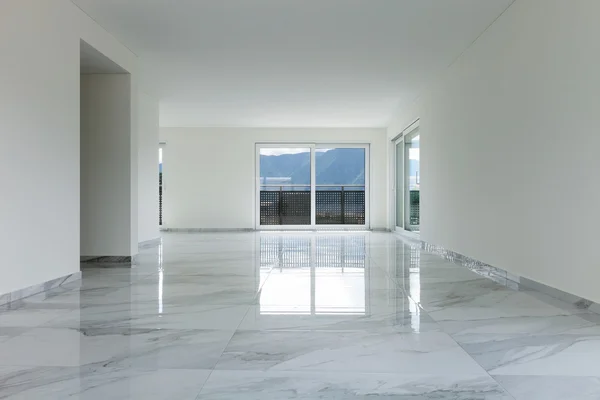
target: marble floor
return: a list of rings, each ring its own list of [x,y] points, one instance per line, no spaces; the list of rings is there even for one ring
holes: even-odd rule
[[[0,308],[0,399],[167,399],[184,400],[353,399],[574,400],[600,399],[600,316],[498,279],[490,279],[416,248],[391,233],[224,233],[216,234],[165,234],[162,246],[141,251],[139,265],[132,269],[85,267],[82,281]]]

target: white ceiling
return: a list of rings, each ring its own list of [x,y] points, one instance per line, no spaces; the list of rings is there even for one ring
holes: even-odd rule
[[[161,126],[384,127],[400,104],[412,101],[427,83],[452,63],[514,0],[71,0],[141,58],[144,67],[142,82],[160,96]]]

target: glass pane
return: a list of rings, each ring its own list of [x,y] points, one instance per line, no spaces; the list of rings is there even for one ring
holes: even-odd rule
[[[418,134],[406,141],[407,170],[406,173],[406,189],[408,193],[408,200],[407,204],[408,210],[406,211],[407,219],[407,229],[412,230],[418,230],[420,223],[420,136]]]
[[[396,146],[396,226],[403,227],[404,212],[403,207],[404,203],[403,199],[404,193],[404,187],[403,189],[404,181],[404,142],[399,142]]]
[[[419,136],[417,136],[413,139],[412,139],[409,145],[409,190],[419,190],[420,180],[419,174],[420,172],[420,159]]]
[[[311,198],[310,187],[311,183],[310,158],[310,148],[260,148],[260,225],[311,225]]]
[[[316,224],[365,225],[365,166],[366,148],[333,148],[329,149],[319,148],[316,152]]]

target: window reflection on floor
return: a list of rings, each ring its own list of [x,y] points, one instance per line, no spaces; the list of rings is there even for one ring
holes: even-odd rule
[[[260,299],[260,314],[305,315],[366,314],[366,299],[365,273],[367,260],[365,235],[307,236],[273,236],[265,235],[260,238],[260,253],[261,281],[266,282],[262,287]],[[268,273],[268,280],[263,280]]]
[[[418,305],[421,301],[420,284],[420,249],[411,247],[410,254],[409,279],[409,295],[412,300],[409,304],[409,309],[411,317],[411,324],[414,331],[420,331],[420,326],[419,328],[420,320],[419,316],[420,312],[420,309]]]

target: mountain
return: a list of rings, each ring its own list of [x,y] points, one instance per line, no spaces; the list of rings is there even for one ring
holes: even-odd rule
[[[361,148],[339,148],[321,152],[316,152],[316,185],[365,185],[365,150]],[[310,157],[308,153],[298,154],[266,155],[260,155],[261,178],[288,178],[287,182],[291,184],[310,184]]]

